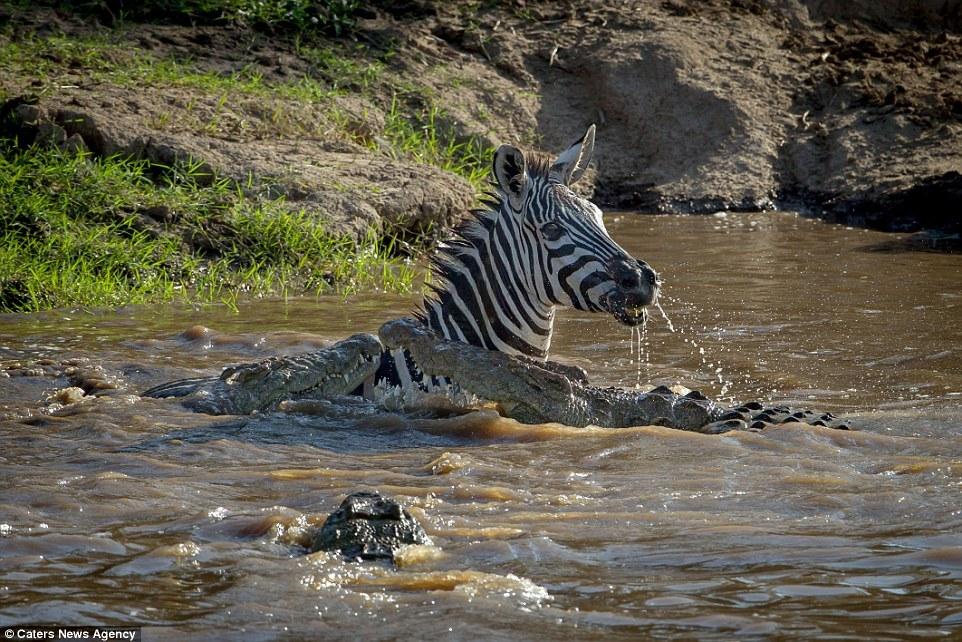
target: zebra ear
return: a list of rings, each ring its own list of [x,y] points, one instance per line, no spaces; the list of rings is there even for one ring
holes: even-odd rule
[[[500,188],[507,196],[510,204],[514,210],[520,210],[523,204],[525,192],[527,186],[526,173],[526,161],[522,152],[518,148],[507,145],[501,145],[495,153],[493,164],[494,175]]]
[[[595,135],[595,125],[592,124],[583,137],[558,156],[551,167],[551,172],[559,174],[564,185],[572,185],[582,177],[592,159]]]

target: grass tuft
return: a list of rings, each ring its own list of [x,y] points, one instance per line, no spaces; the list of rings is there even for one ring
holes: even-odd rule
[[[15,76],[43,78],[52,88],[62,84],[69,78],[80,75],[92,82],[107,83],[125,87],[164,86],[186,87],[212,94],[228,92],[266,97],[271,96],[309,102],[318,102],[333,97],[338,86],[319,81],[307,75],[287,82],[269,83],[255,70],[246,68],[232,73],[220,73],[200,69],[192,62],[157,56],[131,48],[113,34],[81,37],[56,35],[9,40],[0,45],[0,69],[8,68]],[[372,73],[356,64],[355,74]],[[334,58],[329,55],[329,65]],[[341,70],[349,63],[342,63]]]
[[[395,94],[385,117],[384,137],[390,145],[390,152],[396,155],[406,155],[420,162],[432,165],[461,176],[470,182],[479,194],[486,190],[490,172],[490,159],[495,151],[476,137],[460,139],[442,123],[445,114],[441,108],[433,104],[425,109],[415,118],[410,118],[402,111],[400,102]]]

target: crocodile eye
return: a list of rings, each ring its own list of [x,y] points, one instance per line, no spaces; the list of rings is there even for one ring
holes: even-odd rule
[[[564,233],[562,226],[555,222],[548,222],[541,226],[541,233],[547,241],[557,241]]]

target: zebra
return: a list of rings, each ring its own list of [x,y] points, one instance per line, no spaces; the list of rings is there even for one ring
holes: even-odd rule
[[[607,234],[599,207],[570,190],[584,174],[593,156],[595,129],[592,124],[584,136],[555,158],[541,153],[525,153],[509,144],[497,148],[493,160],[493,189],[481,208],[456,228],[452,239],[440,245],[430,264],[435,281],[416,315],[420,322],[444,338],[546,363],[552,335],[555,310],[563,306],[590,312],[607,312],[626,326],[637,326],[646,320],[648,306],[656,302],[660,284],[658,276],[646,262],[635,259]],[[303,394],[330,383],[330,377],[309,359],[293,357],[228,368],[218,377],[191,378],[162,384],[142,393],[145,397],[175,397],[198,396],[198,408],[215,413],[257,410],[274,401],[276,394]],[[377,369],[352,392],[389,409],[420,405],[422,393],[441,393],[457,406],[473,400],[456,385],[438,376],[426,379],[407,350],[383,350],[355,355]],[[301,391],[292,387],[305,381],[313,382]],[[566,376],[579,369],[559,366]],[[338,376],[354,384],[346,372]]]
[[[588,312],[607,312],[624,325],[636,326],[646,321],[646,307],[657,301],[660,282],[658,275],[646,262],[634,258],[611,238],[604,225],[600,208],[570,189],[585,173],[594,153],[595,125],[591,125],[583,136],[555,158],[540,152],[525,152],[511,145],[501,145],[494,154],[492,188],[481,207],[455,229],[452,240],[442,243],[431,260],[432,285],[415,317],[446,339],[545,361],[550,347],[556,309],[566,307]],[[404,349],[384,350],[375,378],[358,391],[366,396],[384,396],[376,390],[425,391],[449,386],[442,378],[426,381],[412,358]]]

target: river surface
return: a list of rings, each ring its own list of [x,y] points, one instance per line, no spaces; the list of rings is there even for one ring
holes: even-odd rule
[[[483,411],[458,418],[413,420],[390,414],[358,419],[274,413],[250,417],[213,417],[185,411],[175,400],[138,399],[136,392],[170,379],[217,373],[223,365],[307,350],[409,312],[418,297],[375,294],[355,297],[241,302],[238,308],[174,305],[0,316],[0,479],[0,624],[142,624],[147,640],[224,639],[225,630],[248,632],[242,639],[742,639],[756,637],[886,640],[962,638],[962,256],[897,250],[890,235],[833,226],[784,213],[693,217],[609,215],[611,235],[664,276],[664,308],[676,331],[655,311],[638,353],[630,330],[601,315],[561,314],[552,356],[585,367],[598,385],[680,384],[726,399],[782,401],[852,417],[852,432],[793,425],[712,436],[651,427],[610,430],[521,425]],[[422,523],[437,546],[409,551],[398,564],[352,563],[326,553],[305,554],[311,535],[347,493],[374,489],[401,500]],[[70,376],[99,395],[78,401],[65,392]]]

